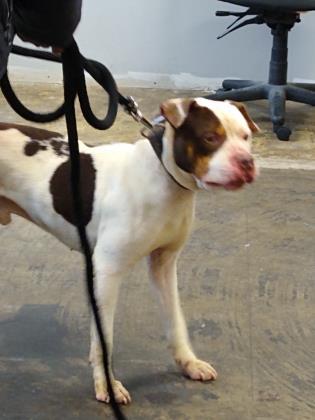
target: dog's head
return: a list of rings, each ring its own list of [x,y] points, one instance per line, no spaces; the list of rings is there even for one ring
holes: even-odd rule
[[[230,190],[238,189],[246,183],[250,183],[255,179],[256,171],[254,160],[250,150],[252,134],[260,130],[250,117],[244,105],[240,103],[227,101],[222,102],[198,98],[196,99],[175,99],[164,102],[161,106],[161,111],[166,120],[171,126],[173,130],[173,152],[176,165],[182,170],[191,174],[195,179],[199,187],[205,189],[216,186],[220,186]]]

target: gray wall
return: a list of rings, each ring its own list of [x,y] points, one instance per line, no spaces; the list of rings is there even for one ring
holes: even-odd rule
[[[254,25],[240,30],[221,40],[216,40],[216,36],[224,31],[232,19],[215,17],[215,10],[220,9],[241,9],[235,6],[213,0],[198,0],[194,1],[180,0],[87,0],[83,1],[84,5],[82,19],[76,37],[84,54],[102,61],[117,75],[125,75],[128,80],[128,72],[139,73],[140,78],[148,73],[148,79],[153,78],[156,73],[175,75],[186,73],[198,78],[221,78],[225,76],[259,79],[266,79],[271,45],[270,31],[267,27]],[[289,78],[315,79],[315,12],[303,15],[302,24],[297,25],[290,35]],[[15,59],[11,63],[18,65],[39,67],[40,65]]]

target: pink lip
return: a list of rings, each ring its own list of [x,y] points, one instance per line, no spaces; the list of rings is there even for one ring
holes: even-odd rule
[[[236,190],[242,187],[246,182],[246,181],[242,179],[237,179],[239,180],[235,180],[223,185],[223,188],[227,190],[232,190],[230,191]]]
[[[206,182],[207,185],[213,187],[217,188],[220,187],[230,191],[236,190],[242,187],[245,183],[249,183],[253,182],[254,178],[255,177],[251,175],[247,175],[247,176],[243,178],[239,178],[232,180],[225,184],[223,184],[212,182]]]
[[[222,187],[223,185],[218,183],[210,182],[205,182],[206,185],[213,187]]]

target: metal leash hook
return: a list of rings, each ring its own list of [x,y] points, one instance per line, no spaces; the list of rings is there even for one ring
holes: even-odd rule
[[[126,102],[123,106],[125,112],[129,115],[137,122],[144,126],[140,131],[141,135],[146,138],[149,138],[149,135],[146,130],[147,130],[154,135],[154,128],[157,126],[161,126],[165,121],[164,115],[158,115],[151,121],[145,118],[141,112],[138,104],[132,96],[125,96]]]
[[[153,126],[149,120],[145,118],[140,110],[139,106],[135,99],[131,96],[126,96],[125,98],[127,102],[123,105],[124,111],[132,117],[136,122],[140,123],[146,127],[147,128],[152,130]]]

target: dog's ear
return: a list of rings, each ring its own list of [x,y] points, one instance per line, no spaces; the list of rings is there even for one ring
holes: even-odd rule
[[[238,109],[241,113],[247,122],[250,129],[251,129],[252,133],[256,133],[261,131],[257,124],[253,121],[248,112],[244,104],[240,102],[232,101],[227,101],[229,102],[233,105],[238,108]]]
[[[186,98],[182,99],[171,99],[166,101],[162,104],[160,108],[162,114],[165,118],[174,128],[178,128],[183,123],[186,118],[188,114],[190,109],[196,104],[195,100],[190,98]]]

